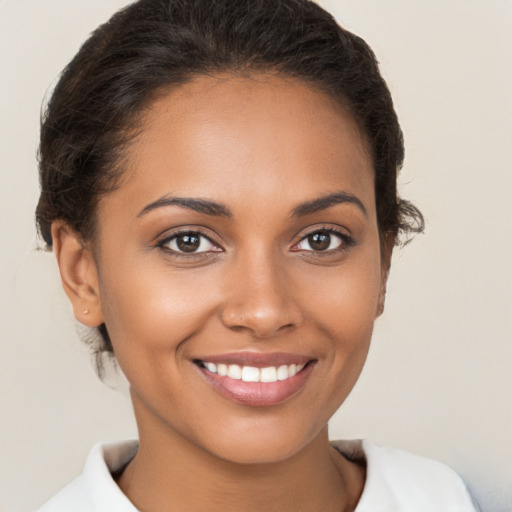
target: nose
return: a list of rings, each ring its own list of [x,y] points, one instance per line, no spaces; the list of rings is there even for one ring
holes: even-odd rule
[[[298,299],[294,292],[293,282],[287,274],[286,269],[268,257],[252,255],[252,257],[240,258],[239,262],[231,270],[227,285],[229,289],[221,311],[221,318],[224,325],[233,330],[249,332],[254,338],[268,338],[296,328],[302,323],[302,315]]]

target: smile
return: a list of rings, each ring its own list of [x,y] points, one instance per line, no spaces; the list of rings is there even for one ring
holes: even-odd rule
[[[249,353],[226,356],[216,356],[193,360],[196,366],[213,389],[224,397],[239,404],[254,406],[270,406],[279,404],[287,400],[300,391],[305,385],[317,361],[301,356],[294,356],[287,354],[269,355]]]
[[[247,382],[255,382],[270,383],[287,380],[295,375],[305,367],[305,364],[295,364],[275,366],[271,366],[260,368],[252,366],[242,366],[235,364],[216,364],[212,362],[201,362],[202,365],[210,372],[229,379],[240,380]]]

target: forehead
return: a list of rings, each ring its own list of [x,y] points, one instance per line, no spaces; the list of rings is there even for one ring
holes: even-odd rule
[[[166,194],[200,197],[212,196],[224,202],[250,193],[250,197],[263,202],[269,195],[291,201],[324,194],[338,188],[364,196],[373,208],[373,167],[365,141],[355,121],[342,104],[315,87],[301,81],[273,75],[253,75],[249,77],[223,76],[201,76],[159,97],[145,112],[142,129],[127,153],[122,189],[132,203],[144,203]]]

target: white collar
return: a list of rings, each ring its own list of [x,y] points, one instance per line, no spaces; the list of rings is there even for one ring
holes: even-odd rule
[[[473,502],[462,480],[453,470],[438,462],[395,449],[379,447],[368,440],[335,441],[331,444],[349,460],[366,463],[367,469],[366,481],[363,492],[355,512],[431,512],[436,510],[463,512],[475,512],[479,509]],[[91,449],[82,474],[42,507],[38,512],[127,512],[138,512],[135,507],[118,487],[112,475],[123,469],[135,455],[138,449],[138,440],[128,440],[110,443],[97,444]]]

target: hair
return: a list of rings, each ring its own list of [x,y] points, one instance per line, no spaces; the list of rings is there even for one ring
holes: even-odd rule
[[[333,97],[349,110],[366,138],[374,164],[377,220],[381,239],[408,240],[410,235],[423,231],[424,221],[420,211],[409,202],[399,198],[397,192],[397,175],[405,159],[403,137],[388,88],[380,73],[375,55],[363,39],[340,27],[329,13],[311,0],[140,0],[115,13],[110,20],[96,29],[63,71],[42,116],[39,161],[41,193],[36,212],[36,220],[40,234],[48,249],[52,247],[51,224],[56,219],[63,220],[86,241],[94,239],[98,199],[119,186],[123,156],[141,126],[144,111],[159,94],[185,83],[198,75],[273,73],[307,82]],[[102,356],[113,356],[113,349],[105,324],[98,328],[100,335],[92,345],[100,374]]]

